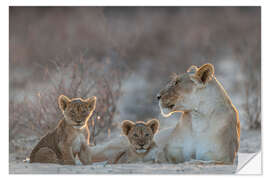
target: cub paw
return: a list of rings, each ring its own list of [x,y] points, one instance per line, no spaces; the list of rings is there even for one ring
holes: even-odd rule
[[[71,160],[61,160],[60,163],[62,165],[76,165],[75,161]]]

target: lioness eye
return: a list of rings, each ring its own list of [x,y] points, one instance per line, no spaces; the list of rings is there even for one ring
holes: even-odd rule
[[[134,134],[134,137],[138,137],[138,135],[136,134]]]
[[[148,135],[150,134],[145,134],[146,137],[150,136]]]

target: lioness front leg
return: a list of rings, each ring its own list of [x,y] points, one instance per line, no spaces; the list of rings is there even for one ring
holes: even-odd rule
[[[218,152],[209,151],[207,152],[206,152],[201,155],[196,159],[200,160],[205,161],[205,163],[222,164],[232,164],[233,162],[228,155],[223,155],[223,156],[218,153]]]
[[[159,150],[156,154],[156,156],[154,162],[157,163],[163,163],[168,162],[165,156],[164,150],[163,149],[159,149]]]
[[[164,150],[165,152],[165,156],[167,160],[171,163],[181,163],[185,161],[185,159],[183,153],[183,148],[178,146],[167,145]]]
[[[156,163],[180,163],[185,161],[185,160],[182,149],[179,145],[178,147],[167,144],[161,149],[157,152],[155,160]]]

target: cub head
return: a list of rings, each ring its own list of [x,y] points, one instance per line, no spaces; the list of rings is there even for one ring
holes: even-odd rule
[[[65,118],[65,120],[68,124],[74,126],[72,127],[77,128],[79,129],[85,126],[88,120],[92,114],[95,109],[96,105],[96,97],[94,96],[90,98],[88,98],[84,100],[80,98],[69,99],[69,98],[63,95],[60,95],[58,99],[59,106]]]
[[[179,75],[174,75],[170,82],[166,86],[165,88],[161,90],[157,97],[159,101],[159,105],[162,115],[166,117],[170,116],[172,113],[177,112],[189,111],[193,109],[195,105],[199,103],[199,99],[196,95],[201,89],[205,88],[212,79],[214,75],[214,68],[212,64],[205,64],[198,68],[194,65],[189,68],[186,73]]]
[[[156,133],[157,133],[159,126],[159,121],[156,119],[151,119],[153,120],[148,120],[146,123],[142,121],[139,121],[135,123],[129,120],[124,120],[122,123],[122,130],[125,136],[127,136],[133,150],[138,154],[147,152],[151,146],[153,142],[153,138],[155,134]]]

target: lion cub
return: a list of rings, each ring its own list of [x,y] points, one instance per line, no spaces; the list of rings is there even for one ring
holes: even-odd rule
[[[159,121],[155,119],[151,119],[153,120],[148,120],[146,123],[142,121],[139,121],[135,123],[131,121],[127,120],[123,121],[122,126],[122,130],[124,134],[128,138],[129,144],[128,148],[124,151],[120,152],[118,156],[116,157],[112,163],[127,163],[148,162],[154,162],[157,150],[157,146],[154,141],[153,138],[156,133],[157,133],[159,126]]]
[[[96,103],[96,97],[94,96],[90,98],[84,100],[80,98],[69,99],[67,96],[61,95],[58,100],[59,106],[63,113],[64,117],[58,124],[58,125],[54,131],[50,132],[42,138],[38,144],[34,148],[31,153],[30,158],[30,163],[34,162],[45,163],[75,164],[75,158],[77,154],[80,160],[84,164],[91,164],[91,155],[88,147],[89,141],[89,130],[87,124],[87,122],[90,117],[95,109]]]

